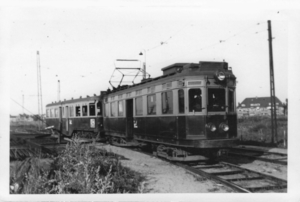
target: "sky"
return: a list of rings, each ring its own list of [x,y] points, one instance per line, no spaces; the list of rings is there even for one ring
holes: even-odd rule
[[[10,20],[1,24],[6,30],[9,65],[10,81],[9,89],[10,95],[10,114],[15,115],[21,113],[34,114],[38,113],[37,82],[37,61],[40,60],[43,110],[45,114],[45,105],[58,100],[58,80],[60,80],[60,99],[67,99],[90,96],[94,94],[99,95],[100,91],[106,90],[110,87],[109,80],[114,70],[117,59],[136,59],[143,62],[146,57],[138,55],[142,51],[146,56],[147,71],[153,78],[162,75],[161,68],[178,62],[195,63],[202,61],[227,61],[237,78],[237,103],[242,101],[247,97],[253,97],[270,96],[269,57],[267,20],[271,20],[273,40],[273,49],[275,84],[276,95],[283,103],[288,96],[288,41],[289,31],[288,22],[290,13],[283,9],[235,10],[204,9],[200,6],[153,6],[125,6],[121,2],[121,6],[79,7],[53,7],[25,6],[8,9],[6,13]],[[21,106],[24,101],[25,111]],[[40,53],[39,59],[36,52]]]

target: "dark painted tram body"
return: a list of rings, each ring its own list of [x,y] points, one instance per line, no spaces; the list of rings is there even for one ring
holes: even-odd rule
[[[168,145],[187,148],[223,148],[230,147],[236,144],[237,130],[237,117],[235,99],[235,89],[236,79],[231,70],[226,62],[200,62],[199,64],[183,63],[179,63],[163,68],[163,76],[152,79],[143,80],[140,84],[134,85],[122,90],[116,90],[104,96],[104,128],[106,136],[112,136],[126,139],[127,141],[132,139],[143,142]]]
[[[53,126],[56,130],[60,132],[66,136],[70,136],[79,133],[85,133],[89,132],[92,134],[96,134],[100,131],[103,131],[103,126],[102,107],[101,96],[93,96],[91,97],[81,98],[64,101],[56,102],[46,105],[46,124],[49,128],[49,126]]]
[[[220,149],[234,146],[237,142],[237,127],[236,96],[236,78],[226,62],[199,62],[199,64],[191,63],[178,63],[162,68],[163,75],[155,78],[143,79],[141,83],[128,86],[123,86],[106,91],[97,96],[75,99],[48,104],[46,108],[47,117],[45,124],[57,130],[62,134],[70,137],[75,134],[92,134],[92,138],[99,137],[103,140],[108,140],[112,143],[121,143],[118,145],[129,145],[133,142],[150,146],[158,151],[162,155],[169,156],[171,150],[172,160],[193,159],[186,158],[190,152],[196,151],[205,157],[207,153],[217,153]]]

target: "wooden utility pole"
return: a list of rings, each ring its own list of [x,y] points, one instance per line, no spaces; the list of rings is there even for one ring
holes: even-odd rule
[[[270,82],[271,108],[271,117],[272,135],[272,143],[278,142],[277,141],[277,121],[276,104],[275,87],[274,72],[273,65],[273,61],[272,42],[272,37],[271,22],[272,21],[268,20],[268,32],[269,48],[269,52],[270,70]]]

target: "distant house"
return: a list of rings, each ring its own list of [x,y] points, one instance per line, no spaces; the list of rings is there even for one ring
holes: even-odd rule
[[[17,120],[17,116],[14,116],[10,115],[10,122],[16,122]]]
[[[244,101],[237,106],[238,114],[240,116],[244,116],[263,115],[270,115],[271,113],[270,108],[271,110],[271,101],[270,97],[254,97],[250,98],[245,98]],[[276,97],[275,98],[276,104],[277,114],[283,114],[283,105],[281,101]]]

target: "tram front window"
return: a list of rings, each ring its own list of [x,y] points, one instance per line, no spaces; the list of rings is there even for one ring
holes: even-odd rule
[[[218,112],[223,111],[225,111],[225,99],[226,95],[225,93],[225,89],[219,89],[209,88],[208,91],[208,111]]]
[[[189,112],[201,112],[202,110],[202,94],[201,89],[189,89]]]

